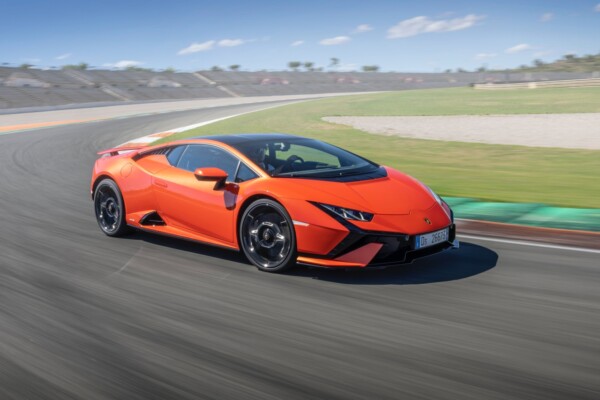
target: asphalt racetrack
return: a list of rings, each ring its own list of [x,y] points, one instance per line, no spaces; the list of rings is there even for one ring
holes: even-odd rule
[[[0,136],[0,399],[368,399],[599,399],[600,391],[600,254],[596,253],[463,239],[461,248],[402,267],[380,271],[351,272],[298,268],[287,275],[262,274],[237,253],[142,233],[119,239],[105,237],[96,224],[89,192],[89,180],[96,152],[147,134],[264,107],[245,105],[55,127]]]

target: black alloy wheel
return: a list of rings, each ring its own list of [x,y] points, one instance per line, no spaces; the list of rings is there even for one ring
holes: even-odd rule
[[[129,232],[130,230],[125,221],[125,210],[122,196],[118,187],[114,181],[110,179],[103,179],[96,187],[94,194],[94,205],[97,222],[104,233],[109,236],[120,236]]]
[[[279,272],[286,270],[295,264],[297,251],[295,233],[292,221],[285,209],[281,204],[269,199],[259,199],[250,204],[243,214],[239,229],[240,244],[249,261],[262,271]]]

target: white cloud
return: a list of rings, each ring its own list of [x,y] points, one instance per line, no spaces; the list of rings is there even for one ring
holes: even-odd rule
[[[180,50],[177,54],[180,55],[185,55],[194,53],[199,52],[211,50],[214,46],[216,42],[214,40],[210,40],[205,42],[199,43],[193,43],[189,46],[185,48]]]
[[[346,36],[336,36],[338,37],[328,38],[324,39],[319,42],[319,44],[328,46],[331,45],[337,45],[345,43],[351,40],[350,37]]]
[[[120,69],[124,69],[130,67],[134,67],[139,66],[144,64],[143,62],[131,60],[122,60],[115,63],[107,63],[103,64],[104,67],[108,67]]]
[[[387,38],[391,39],[404,38],[426,33],[455,31],[469,28],[473,26],[486,17],[473,14],[470,14],[463,17],[448,19],[433,20],[425,16],[419,16],[409,19],[401,21],[397,24],[388,29],[388,33]]]
[[[600,12],[600,3],[599,3],[594,7],[594,11],[596,12]]]
[[[57,60],[63,60],[68,58],[71,57],[72,53],[64,53],[66,54],[62,54],[54,58]]]
[[[303,40],[298,40],[291,43],[291,46],[296,47],[301,45],[305,43]]]
[[[498,55],[495,53],[478,53],[475,57],[476,60],[482,60],[496,57]]]
[[[181,50],[176,54],[181,55],[185,55],[200,52],[212,50],[215,46],[222,47],[233,47],[241,45],[248,42],[253,42],[258,39],[242,40],[244,39],[222,39],[218,41],[211,40],[200,43],[193,43],[189,46]],[[268,40],[271,38],[264,38],[261,40]]]
[[[245,41],[241,39],[222,39],[216,44],[221,47],[233,47],[241,45],[245,43]]]
[[[367,32],[373,30],[373,26],[372,28],[369,24],[361,24],[357,26],[353,32],[354,33],[362,33]]]
[[[548,12],[541,15],[540,19],[542,22],[546,22],[550,21],[554,19],[554,14],[549,12]]]
[[[527,50],[531,50],[533,48],[528,44],[522,43],[506,49],[504,53],[511,54],[522,52]]]
[[[545,50],[547,51],[538,51],[534,53],[533,54],[534,57],[542,57],[547,56],[552,54],[552,51],[551,51]]]

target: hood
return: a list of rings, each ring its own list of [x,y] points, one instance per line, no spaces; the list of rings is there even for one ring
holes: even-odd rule
[[[369,212],[376,214],[409,214],[411,210],[427,210],[437,202],[422,183],[411,177],[390,168],[386,168],[387,176],[382,178],[351,182],[341,182],[295,178],[286,179],[276,178],[294,186],[293,192],[296,198]]]

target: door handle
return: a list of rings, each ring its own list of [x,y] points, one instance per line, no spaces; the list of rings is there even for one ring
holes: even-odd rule
[[[154,182],[156,186],[167,188],[168,186],[167,182],[163,181],[164,180],[155,179]]]

